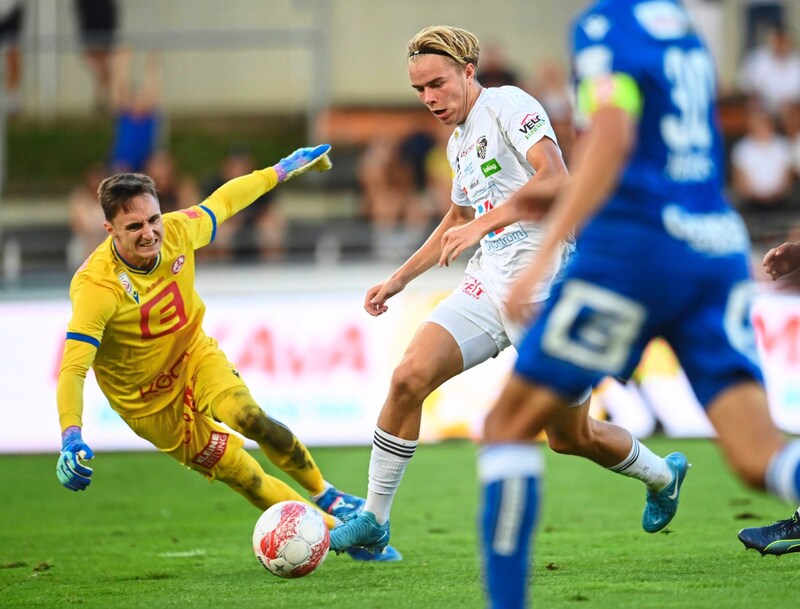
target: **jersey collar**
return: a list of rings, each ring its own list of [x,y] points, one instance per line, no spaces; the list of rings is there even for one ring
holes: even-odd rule
[[[114,256],[126,266],[132,273],[144,275],[152,273],[159,267],[162,258],[160,251],[157,257],[155,263],[152,268],[147,269],[135,266],[124,259],[117,249],[114,241],[112,237],[111,243]]]

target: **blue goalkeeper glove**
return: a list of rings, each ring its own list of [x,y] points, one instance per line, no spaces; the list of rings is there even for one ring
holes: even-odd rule
[[[84,465],[81,461],[92,459],[94,455],[92,451],[82,438],[80,427],[70,426],[62,434],[62,449],[57,464],[57,476],[60,483],[67,488],[73,491],[85,490],[91,482],[92,469]]]
[[[278,176],[279,182],[284,182],[313,168],[315,171],[326,171],[332,169],[332,164],[328,155],[331,148],[330,144],[324,144],[313,148],[300,148],[287,157],[280,160],[277,164],[273,166]]]

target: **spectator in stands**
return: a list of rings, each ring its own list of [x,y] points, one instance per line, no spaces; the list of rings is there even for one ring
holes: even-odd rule
[[[360,157],[356,170],[361,193],[362,215],[372,224],[372,249],[375,256],[390,260],[407,256],[418,247],[429,232],[431,220],[436,212],[435,205],[430,205],[424,194],[427,188],[427,156],[434,147],[430,136],[424,133],[413,133],[402,139],[381,134],[371,140]]]
[[[734,144],[731,156],[733,171],[733,191],[741,209],[747,219],[758,219],[763,213],[785,208],[793,185],[792,160],[791,146],[788,140],[777,131],[775,122],[771,115],[757,107],[753,107],[748,111],[747,131],[744,137]]]
[[[116,44],[117,20],[117,8],[115,0],[75,0],[74,6],[76,11],[84,57],[94,77],[95,83],[95,108],[102,111],[107,110],[111,84],[111,59],[113,50]]]
[[[112,173],[131,172],[142,171],[149,157],[157,147],[161,120],[159,60],[155,54],[149,53],[145,58],[144,73],[141,86],[132,88],[131,75],[132,51],[126,48],[115,53],[111,87],[111,100],[114,117],[114,140],[109,163]]]
[[[744,10],[744,49],[745,53],[756,47],[762,43],[767,32],[776,29],[783,29],[786,24],[785,0],[743,0]]]
[[[408,211],[406,217],[412,233],[424,227],[426,237],[430,232],[434,225],[450,207],[451,195],[450,191],[452,174],[445,154],[448,133],[445,129],[437,129],[428,131],[421,130],[411,133],[400,142],[400,161],[404,165],[410,180],[410,189],[409,200],[406,204]],[[446,194],[437,189],[439,177],[446,178],[447,186]]]
[[[274,191],[268,191],[252,204],[231,218],[221,227],[216,239],[209,247],[209,255],[220,257],[232,257],[238,260],[256,260],[260,258],[274,260],[281,258],[285,254],[286,236],[286,219],[277,202]],[[207,197],[223,184],[237,177],[247,175],[257,168],[252,152],[247,144],[239,142],[231,146],[221,161],[217,172],[206,180],[203,186],[203,196]]]
[[[507,85],[519,86],[519,78],[517,73],[510,64],[507,58],[504,48],[500,45],[496,43],[489,43],[481,50],[480,57],[480,67],[477,73],[476,77],[479,83],[484,87],[497,87]]]
[[[800,102],[800,54],[794,48],[791,34],[785,29],[774,29],[769,32],[765,43],[749,51],[745,56],[738,75],[739,88],[751,101],[761,105],[780,121],[780,127],[786,127],[790,122],[790,116]]]
[[[19,42],[24,16],[23,4],[22,0],[0,0],[0,49],[5,53],[5,89],[6,111],[13,113],[19,110],[20,103],[21,75],[22,69]]]
[[[67,263],[70,270],[76,270],[89,255],[108,235],[102,224],[105,220],[102,209],[98,201],[98,188],[103,179],[109,175],[104,163],[97,162],[90,165],[85,171],[81,182],[71,192],[68,200],[71,237],[67,247]]]
[[[445,129],[436,129],[434,132],[436,143],[428,153],[425,159],[426,187],[426,193],[435,218],[441,218],[448,210],[452,202],[452,169],[447,158],[446,151],[450,133]]]
[[[143,172],[151,177],[155,183],[157,189],[160,206],[162,213],[166,213],[187,208],[199,201],[199,190],[193,178],[188,175],[180,173],[177,169],[174,155],[166,149],[159,149],[150,156],[145,164]]]

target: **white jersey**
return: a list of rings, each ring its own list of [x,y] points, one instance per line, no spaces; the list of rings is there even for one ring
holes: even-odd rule
[[[453,172],[452,201],[457,205],[474,207],[475,218],[504,203],[536,173],[526,159],[528,150],[546,136],[557,143],[556,137],[546,112],[538,101],[517,87],[504,86],[483,89],[464,123],[455,129],[448,142],[447,155]],[[495,300],[503,302],[512,284],[521,271],[528,266],[539,247],[544,228],[540,222],[520,221],[486,235],[480,242],[480,248],[470,261],[469,267],[482,269],[482,278]],[[532,292],[531,301],[539,301],[548,297],[551,280],[561,266],[561,255],[553,260],[551,272]]]

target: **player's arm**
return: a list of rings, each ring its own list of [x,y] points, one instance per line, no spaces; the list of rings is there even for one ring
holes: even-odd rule
[[[800,268],[800,242],[787,242],[769,250],[764,257],[762,264],[767,274],[774,280],[776,280]]]
[[[376,316],[386,312],[388,308],[385,303],[391,297],[403,290],[412,280],[431,268],[439,261],[442,250],[442,238],[447,231],[454,227],[461,226],[469,222],[475,216],[472,207],[458,205],[453,202],[450,208],[436,228],[416,252],[387,279],[371,287],[367,292],[364,303],[365,310],[371,315]]]
[[[213,193],[201,204],[201,208],[211,215],[218,225],[248,206],[280,183],[285,182],[309,170],[324,171],[331,169],[332,165],[328,156],[331,146],[326,144],[311,148],[301,148],[272,166],[231,180],[224,184]]]
[[[523,219],[523,209],[515,205],[499,205],[464,225],[450,230],[443,237],[441,255],[439,261],[439,266],[447,266],[463,252],[477,243],[487,234]],[[527,183],[536,184],[542,181],[561,182],[566,179],[568,173],[560,151],[555,142],[548,137],[544,137],[528,149],[526,156],[535,173]]]
[[[539,251],[531,264],[519,278],[508,296],[507,312],[514,321],[525,321],[530,311],[525,301],[531,285],[535,285],[546,272],[549,262],[559,249],[561,244],[573,231],[580,232],[586,220],[596,212],[609,197],[620,178],[635,144],[638,119],[642,103],[641,94],[633,78],[625,74],[613,74],[583,81],[579,89],[579,104],[590,120],[590,126],[576,145],[575,164],[570,175],[559,188],[548,215],[548,224]],[[537,195],[534,185],[530,184],[515,195],[515,199],[524,201],[525,197]]]
[[[67,488],[74,491],[85,490],[91,482],[92,469],[85,465],[84,461],[92,459],[94,454],[82,438],[83,391],[86,375],[94,360],[106,322],[115,309],[116,303],[113,293],[102,289],[91,289],[91,285],[84,284],[76,289],[73,295],[73,314],[66,337],[62,361],[57,380],[56,399],[62,438],[62,447],[56,469],[58,480]]]

